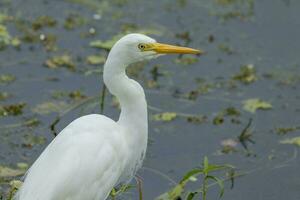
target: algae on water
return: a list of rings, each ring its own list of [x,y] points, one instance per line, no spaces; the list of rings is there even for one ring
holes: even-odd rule
[[[254,98],[252,99],[250,99],[243,101],[243,109],[249,112],[254,113],[257,111],[255,110],[267,110],[272,109],[272,104],[266,101],[260,100],[262,99]]]

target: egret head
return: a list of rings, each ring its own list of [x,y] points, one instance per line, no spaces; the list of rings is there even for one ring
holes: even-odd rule
[[[121,58],[124,62],[125,60],[127,65],[140,61],[147,60],[158,57],[158,56],[166,54],[198,54],[198,55],[203,53],[203,51],[190,48],[184,47],[175,46],[156,42],[154,39],[142,34],[134,33],[133,34],[129,34],[121,38],[113,47],[111,51],[112,54]]]

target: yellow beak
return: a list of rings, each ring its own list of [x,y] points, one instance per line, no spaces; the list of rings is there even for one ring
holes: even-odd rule
[[[204,51],[191,48],[185,47],[176,46],[167,44],[159,43],[152,43],[147,50],[151,50],[161,54],[195,54],[199,55],[204,54]]]

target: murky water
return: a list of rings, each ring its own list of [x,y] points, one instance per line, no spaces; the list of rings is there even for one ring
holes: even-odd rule
[[[191,46],[205,50],[207,54],[201,58],[188,57],[166,56],[133,68],[131,73],[145,88],[149,105],[150,125],[149,133],[150,141],[144,167],[139,173],[144,183],[144,199],[152,199],[171,188],[172,184],[164,177],[148,169],[155,169],[177,181],[189,170],[200,165],[205,154],[213,163],[234,165],[239,171],[249,173],[235,180],[234,188],[230,190],[230,183],[226,184],[224,199],[249,199],[276,200],[283,199],[296,200],[300,199],[300,161],[297,146],[289,144],[280,144],[282,140],[300,136],[300,56],[300,23],[299,19],[300,0],[238,0],[234,1],[176,0],[147,1],[127,0],[101,1],[92,0],[86,1],[67,0],[63,1],[11,0],[0,0],[0,13],[10,17],[0,23],[6,27],[11,37],[18,37],[21,41],[20,47],[16,48],[10,43],[0,53],[0,75],[15,75],[15,81],[1,80],[0,92],[11,95],[5,100],[1,100],[2,107],[22,102],[26,103],[22,115],[12,116],[4,116],[0,118],[0,165],[16,168],[17,163],[24,162],[30,165],[54,137],[53,132],[49,127],[60,114],[61,118],[54,128],[59,131],[74,119],[88,113],[100,113],[99,96],[102,89],[101,69],[102,64],[92,65],[87,63],[86,58],[91,55],[106,55],[107,51],[90,47],[90,41],[110,39],[114,35],[128,31],[145,30],[159,41]],[[235,142],[249,121],[253,119],[250,130],[254,144],[247,142],[248,151],[239,142],[234,146],[231,153],[221,153],[225,139]],[[50,68],[45,65],[46,60],[60,55],[69,55],[76,70],[70,70],[70,65],[63,63],[64,67]],[[264,110],[259,109],[252,113],[244,109],[244,101],[250,99],[259,99],[272,106],[272,109]],[[114,105],[111,95],[106,95],[104,113],[117,120],[119,110]],[[44,22],[33,32],[32,22],[42,15],[48,15],[57,22],[53,26]],[[175,112],[178,116],[170,122],[154,120],[152,116],[163,112]],[[188,122],[188,117],[202,115],[205,120],[201,123]],[[220,114],[224,110],[231,107],[238,111],[240,115]],[[216,199],[218,194],[217,187],[209,189],[209,199]],[[28,29],[35,34],[34,42],[28,42]],[[5,178],[0,186],[4,192],[10,178]],[[41,123],[35,126],[29,124],[30,120],[37,120]],[[245,66],[249,73],[241,74],[241,66]],[[134,189],[129,198],[138,199]],[[56,38],[55,45],[51,45],[50,40],[51,36]],[[66,21],[69,15],[77,21]],[[288,129],[292,129],[285,134],[278,135]],[[156,77],[153,68],[161,75]]]

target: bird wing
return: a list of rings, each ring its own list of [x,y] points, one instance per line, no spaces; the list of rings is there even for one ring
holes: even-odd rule
[[[101,115],[87,115],[74,121],[65,128],[48,146],[28,171],[24,183],[19,192],[16,199],[23,200],[93,200],[106,199],[113,186],[118,182],[124,167],[126,160],[126,149],[122,132],[119,126],[113,120]]]

